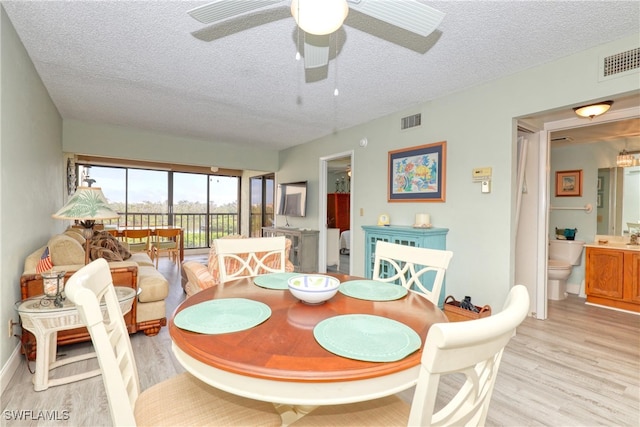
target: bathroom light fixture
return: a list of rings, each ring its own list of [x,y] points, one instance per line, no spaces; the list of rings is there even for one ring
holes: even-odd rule
[[[640,151],[633,152],[629,152],[625,149],[623,149],[619,154],[616,159],[616,165],[619,167],[630,167],[634,165],[636,159],[635,158],[634,154],[639,153],[640,153]]]
[[[310,34],[319,35],[324,35],[332,33],[341,27],[348,14],[349,9],[346,0],[292,0],[291,5],[291,12],[299,28]]]
[[[613,103],[613,101],[605,101],[597,103],[573,108],[574,112],[579,116],[592,119],[597,116],[601,115],[608,111]]]
[[[632,166],[633,162],[633,157],[632,155],[627,153],[627,151],[623,149],[619,154],[617,157],[616,161],[616,165],[619,167],[627,167]]]

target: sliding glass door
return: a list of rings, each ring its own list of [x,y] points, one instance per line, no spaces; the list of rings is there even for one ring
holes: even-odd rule
[[[226,235],[240,233],[239,208],[240,180],[239,176],[222,176],[205,174],[121,167],[93,166],[80,164],[77,172],[82,186],[96,186],[101,188],[106,197],[110,207],[121,214],[120,218],[106,225],[122,227],[148,227],[174,225],[184,228],[184,243],[186,248],[209,248],[213,239]]]
[[[251,237],[261,237],[261,228],[273,226],[274,222],[274,174],[252,177],[250,181],[250,195],[251,205],[250,228],[250,233]]]

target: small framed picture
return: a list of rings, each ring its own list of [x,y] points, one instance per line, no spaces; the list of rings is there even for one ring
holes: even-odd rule
[[[445,202],[446,166],[446,141],[391,151],[388,154],[388,202]]]
[[[603,194],[601,193],[597,193],[597,208],[602,208],[603,206],[602,198]]]
[[[603,177],[601,176],[599,176],[597,180],[597,191],[602,191],[603,189]]]
[[[582,180],[583,170],[569,170],[567,171],[556,171],[556,186],[555,197],[578,197],[582,196]]]

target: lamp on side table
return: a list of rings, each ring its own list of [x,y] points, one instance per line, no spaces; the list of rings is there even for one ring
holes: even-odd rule
[[[86,240],[85,245],[85,264],[89,263],[90,240],[93,235],[93,227],[96,220],[101,220],[118,218],[119,214],[110,208],[106,199],[100,187],[78,187],[76,191],[62,208],[52,216],[57,219],[74,220],[78,220],[84,228],[83,234]]]

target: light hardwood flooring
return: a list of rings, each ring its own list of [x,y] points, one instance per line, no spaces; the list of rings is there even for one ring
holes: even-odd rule
[[[582,299],[571,297],[564,301],[549,301],[549,320],[541,321],[527,318],[505,350],[487,421],[488,426],[640,426],[640,316],[585,305]],[[107,401],[101,378],[94,378],[37,392],[33,390],[30,376],[24,360],[1,398],[0,426],[111,426]],[[164,328],[156,337],[148,337],[141,333],[130,336],[138,364],[142,390],[183,370],[171,353],[168,331]],[[167,303],[167,318],[184,298],[180,284],[180,273],[176,266],[163,258],[159,270],[170,280],[171,288]],[[69,355],[90,350],[87,343],[61,347],[58,351]],[[440,394],[445,399],[457,385],[458,378],[450,378],[442,383]],[[58,373],[64,375],[98,365],[95,361],[78,363]],[[32,411],[27,420],[13,420],[15,411]],[[410,401],[412,390],[406,390],[400,396]],[[43,414],[59,419],[32,419]]]
[[[342,254],[342,252],[339,256],[340,261],[339,268],[336,267],[338,266],[327,266],[327,272],[338,272],[344,274],[349,274],[350,266],[349,264],[350,262],[349,254]]]

